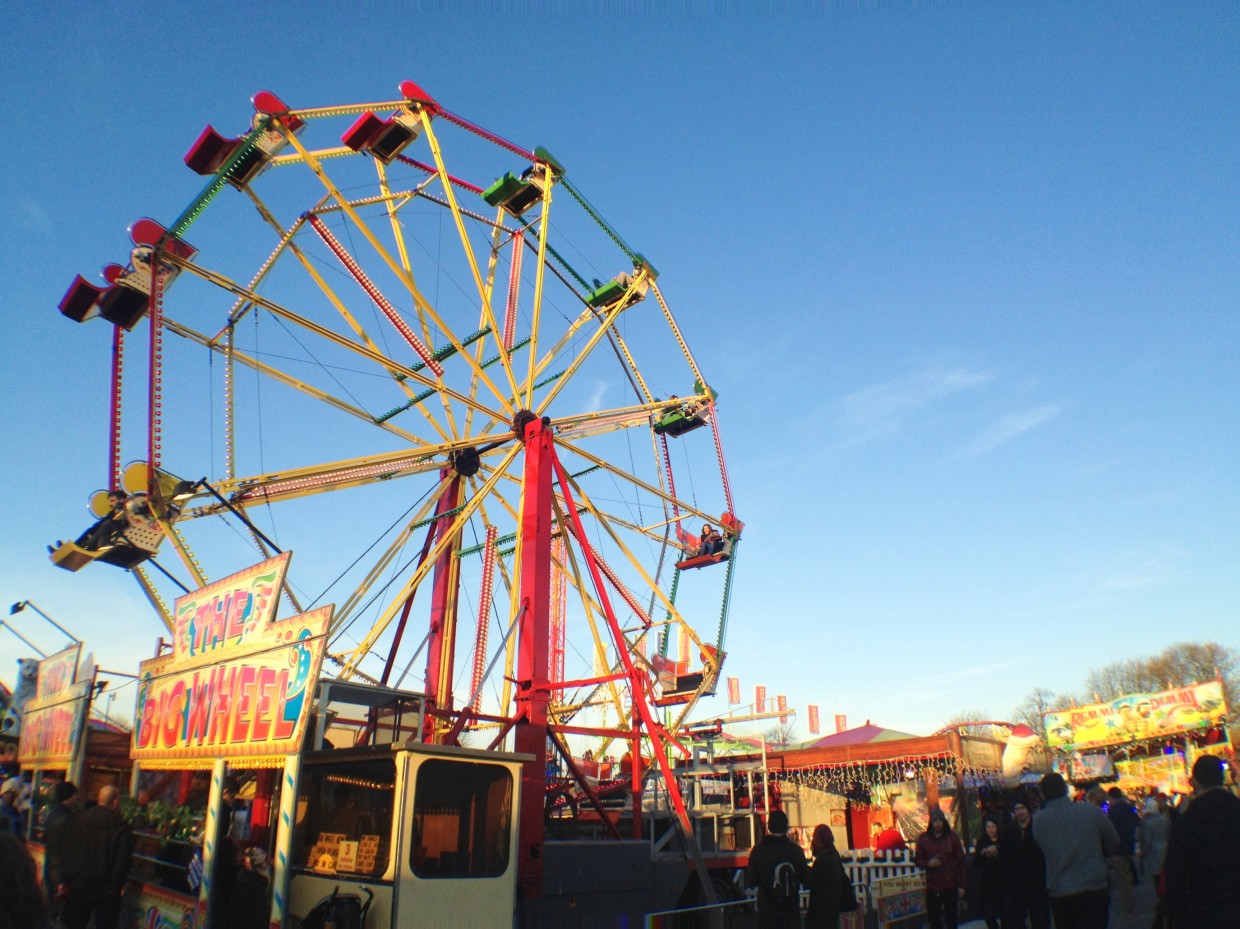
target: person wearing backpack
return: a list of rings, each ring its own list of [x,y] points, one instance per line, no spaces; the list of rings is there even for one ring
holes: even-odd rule
[[[931,929],[957,929],[958,901],[965,893],[967,871],[965,855],[960,840],[948,825],[946,817],[942,810],[936,807],[930,811],[929,829],[919,837],[916,844],[915,859],[917,865],[926,871],[927,910]]]
[[[804,851],[787,836],[789,823],[786,813],[777,809],[769,814],[765,835],[752,849],[745,873],[745,886],[757,889],[758,926],[766,927],[800,927],[800,887],[810,883],[810,873]]]

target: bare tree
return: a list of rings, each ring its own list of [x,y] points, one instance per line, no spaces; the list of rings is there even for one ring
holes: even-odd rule
[[[1057,695],[1045,688],[1035,688],[1014,711],[1013,718],[1015,722],[1027,725],[1045,741],[1046,734],[1044,717],[1046,713],[1064,709],[1071,705],[1073,699],[1068,695]]]
[[[1236,651],[1213,642],[1198,643],[1178,643],[1171,645],[1155,656],[1116,662],[1089,673],[1085,686],[1088,701],[1110,701],[1128,694],[1159,691],[1218,679],[1222,680],[1225,699],[1230,707],[1238,692],[1240,665],[1240,656]]]
[[[783,724],[777,724],[761,734],[769,748],[783,749],[789,747],[795,740],[795,729],[793,723]]]

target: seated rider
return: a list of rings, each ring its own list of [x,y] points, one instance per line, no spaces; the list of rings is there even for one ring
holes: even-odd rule
[[[710,523],[705,523],[701,529],[700,540],[697,554],[700,556],[711,555],[721,552],[723,548],[723,538],[721,533],[713,528]]]
[[[127,514],[126,507],[128,496],[123,490],[114,489],[108,492],[108,499],[111,510],[83,533],[75,542],[78,547],[89,550],[96,550],[108,544],[113,538],[127,527]]]

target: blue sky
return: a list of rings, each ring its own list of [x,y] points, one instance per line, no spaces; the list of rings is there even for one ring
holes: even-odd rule
[[[738,513],[747,524],[729,624],[727,674],[830,714],[926,733],[966,708],[1004,719],[1033,687],[1075,691],[1090,669],[1193,639],[1240,646],[1240,511],[1235,463],[1240,455],[1238,141],[1240,11],[1226,4],[956,4],[768,15],[735,12],[453,15],[308,5],[129,6],[123,17],[91,5],[9,9],[2,109],[9,130],[0,187],[10,328],[3,345],[7,500],[0,539],[0,598],[32,600],[83,636],[105,667],[128,671],[151,652],[160,627],[131,579],[105,567],[69,576],[47,563],[44,545],[81,529],[85,494],[99,486],[105,456],[107,359],[102,325],[75,327],[54,310],[71,278],[123,257],[124,228],[139,215],[170,221],[202,186],[180,159],[205,123],[239,130],[254,92],[267,87],[297,106],[387,100],[412,77],[454,111],[527,147],[546,145],[609,221],[653,263],[694,354],[720,395],[720,419]],[[0,631],[0,678],[10,682],[22,645]],[[61,643],[28,612],[15,622],[50,649]]]

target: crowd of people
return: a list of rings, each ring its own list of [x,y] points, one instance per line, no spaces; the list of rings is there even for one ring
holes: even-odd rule
[[[68,780],[55,783],[43,823],[44,867],[40,875],[25,845],[27,811],[17,808],[23,782],[15,776],[0,783],[0,929],[89,929],[116,929],[120,923],[124,892],[130,876],[136,841],[133,829],[120,813],[120,790],[112,784],[101,787],[93,801],[84,802],[76,786]],[[268,925],[268,859],[261,848],[250,848],[241,857],[229,831],[238,785],[234,777],[225,778],[222,812],[217,821],[214,903],[216,910],[216,925],[239,929],[259,929]]]
[[[1105,929],[1114,914],[1116,925],[1131,925],[1135,913],[1134,886],[1139,882],[1153,882],[1159,898],[1152,929],[1240,929],[1240,799],[1225,786],[1226,763],[1212,754],[1198,758],[1192,770],[1193,795],[1173,809],[1160,797],[1148,797],[1140,811],[1119,788],[1092,788],[1078,801],[1071,800],[1065,778],[1054,772],[1043,777],[1039,791],[1015,794],[1005,806],[988,810],[982,821],[982,834],[969,854],[940,808],[931,808],[927,829],[916,841],[913,859],[926,877],[926,908],[930,929],[955,929],[972,880],[971,912],[985,920],[988,929],[1048,929],[1052,924],[1058,929]],[[841,887],[851,887],[827,825],[814,829],[812,868],[800,846],[788,837],[788,816],[777,809],[768,818],[767,833],[753,849],[745,875],[746,885],[757,890],[756,903],[762,926],[800,926],[800,888],[810,889],[807,926],[837,928],[841,911]],[[1112,914],[1112,893],[1118,913]]]

